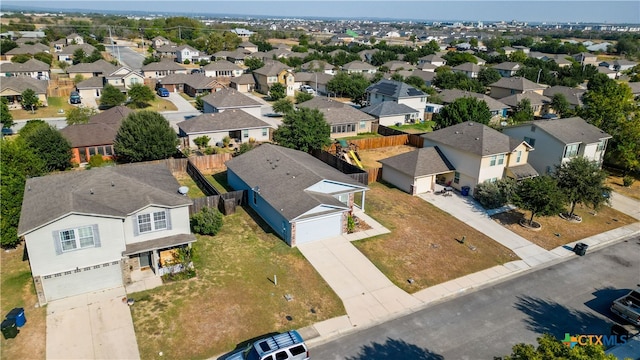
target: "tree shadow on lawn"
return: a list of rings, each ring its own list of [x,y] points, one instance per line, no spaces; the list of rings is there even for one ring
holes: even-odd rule
[[[569,308],[558,303],[528,296],[518,297],[518,301],[513,306],[528,316],[528,319],[524,319],[528,329],[539,334],[548,333],[561,340],[566,333],[575,334],[609,334],[612,323],[610,323],[594,314]]]
[[[511,210],[505,212],[499,213],[492,216],[491,218],[495,220],[500,224],[507,226],[511,225],[518,224],[521,219],[524,219],[524,213],[517,210]]]
[[[384,344],[374,343],[363,346],[359,354],[354,357],[348,357],[347,360],[363,360],[402,359],[425,360],[444,360],[444,356],[435,353],[427,349],[424,349],[412,344],[410,344],[402,340],[387,338]]]

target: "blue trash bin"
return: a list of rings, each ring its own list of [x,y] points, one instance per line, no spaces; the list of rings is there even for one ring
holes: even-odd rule
[[[462,186],[461,189],[461,195],[463,196],[467,196],[469,195],[470,187],[468,186]]]
[[[23,308],[13,308],[6,317],[6,319],[15,319],[15,323],[17,327],[21,327],[25,325],[26,321],[25,313]]]

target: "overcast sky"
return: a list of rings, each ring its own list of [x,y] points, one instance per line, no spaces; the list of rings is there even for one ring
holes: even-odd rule
[[[177,12],[211,14],[263,15],[289,17],[388,18],[426,20],[452,20],[485,21],[494,20],[538,22],[586,22],[629,23],[640,24],[640,0],[610,1],[606,0],[558,1],[517,0],[489,1],[482,0],[468,1],[388,1],[373,0],[359,1],[314,0],[276,1],[261,0],[257,1],[229,0],[147,0],[129,1],[95,0],[73,1],[17,1],[2,1],[2,5],[19,5],[67,10],[67,9],[147,11],[152,12]]]

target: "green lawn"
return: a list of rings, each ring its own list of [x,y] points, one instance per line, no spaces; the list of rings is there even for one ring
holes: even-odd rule
[[[360,133],[355,136],[340,138],[346,140],[346,141],[353,140],[363,139],[370,138],[382,137],[382,135],[375,133]]]
[[[187,195],[192,199],[204,197],[206,196],[197,185],[193,180],[190,175],[185,172],[181,173],[174,173],[174,177],[177,179],[181,186],[187,186],[189,189]]]
[[[229,185],[227,181],[227,173],[228,172],[225,171],[217,173],[211,175],[208,179],[211,184],[213,184],[216,189],[221,193],[225,193],[229,191],[233,191],[233,190]]]
[[[50,97],[46,100],[48,101],[48,106],[39,108],[34,112],[22,109],[16,110],[11,110],[11,114],[14,120],[33,119],[38,119],[56,117],[66,117],[66,112],[75,107],[68,103],[66,97]]]
[[[297,249],[291,248],[273,234],[255,214],[238,206],[237,213],[224,217],[224,225],[220,233],[214,237],[200,236],[194,245],[197,255],[195,262],[197,277],[193,279],[172,283],[159,288],[134,294],[135,305],[131,307],[138,345],[142,359],[158,359],[159,352],[163,352],[163,359],[200,359],[210,357],[233,350],[238,343],[266,333],[300,328],[324,320],[346,314],[341,301]],[[285,301],[285,293],[293,297],[292,301]],[[271,281],[277,275],[277,287]]]
[[[424,122],[420,122],[412,124],[407,124],[399,126],[390,126],[390,128],[410,133],[419,133],[428,132],[432,131],[435,125],[435,121],[426,121]]]

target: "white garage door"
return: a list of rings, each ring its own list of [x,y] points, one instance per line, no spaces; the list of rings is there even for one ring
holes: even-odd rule
[[[342,217],[341,213],[325,216],[296,222],[295,234],[296,238],[296,245],[322,239],[338,236],[342,234],[342,226],[341,221]]]
[[[84,293],[122,286],[123,284],[119,260],[107,263],[44,276],[42,281],[44,289],[45,296],[48,301],[59,299]]]

